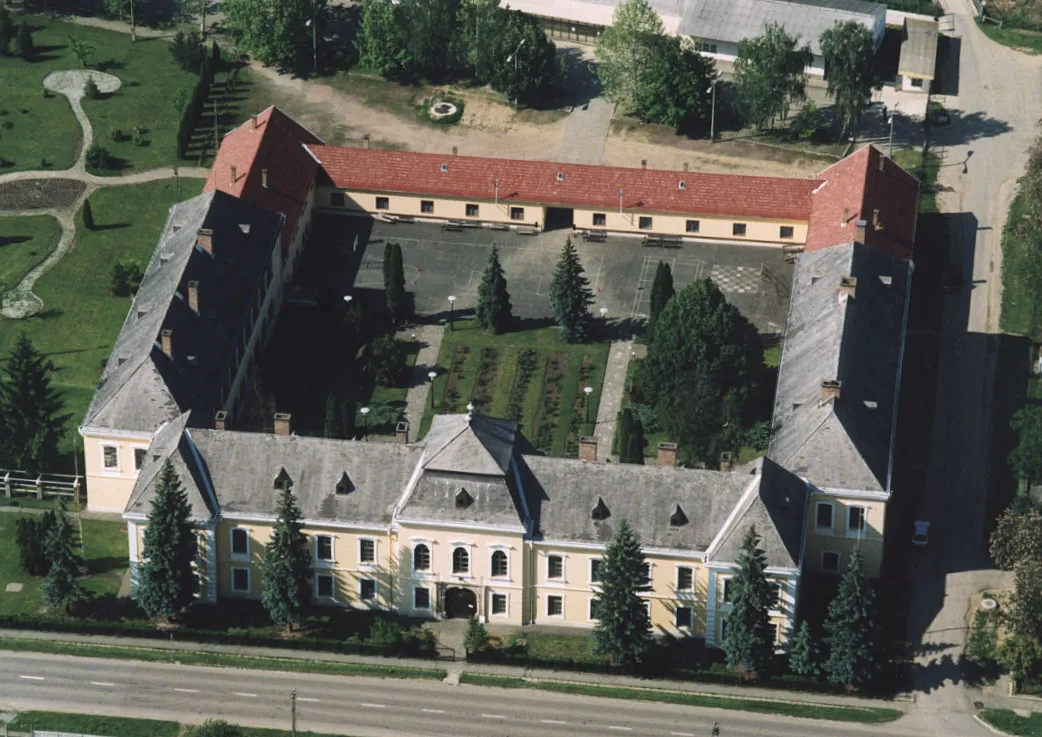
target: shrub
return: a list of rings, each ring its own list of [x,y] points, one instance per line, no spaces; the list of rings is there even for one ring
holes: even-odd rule
[[[400,623],[392,619],[378,618],[373,621],[367,642],[372,645],[394,649],[402,646],[406,642],[407,633]]]
[[[170,52],[175,61],[182,70],[195,73],[199,73],[206,55],[205,49],[197,32],[193,30],[188,32],[178,31],[169,47]]]
[[[201,725],[193,727],[188,730],[188,737],[246,737],[246,732],[240,727],[229,723],[223,720],[208,719]]]
[[[143,128],[139,126],[135,126],[133,132],[133,141],[136,146],[144,146],[146,143],[144,136],[145,136],[145,132]]]
[[[124,297],[129,296],[135,292],[143,277],[142,269],[139,263],[134,260],[127,259],[118,261],[113,268],[111,286],[113,294],[118,297]]]
[[[118,128],[114,128],[110,133],[110,137],[111,141],[116,142],[122,142],[126,137],[122,129]]]
[[[464,646],[467,652],[472,654],[484,652],[489,647],[489,635],[485,626],[477,619],[473,617],[468,624],[464,639]]]
[[[377,383],[386,386],[399,386],[403,381],[405,376],[406,360],[405,362],[406,350],[404,343],[396,340],[391,336],[381,336],[373,341],[371,367]]]
[[[84,85],[84,95],[91,99],[101,99],[102,94],[97,84],[92,76],[89,76]]]
[[[82,219],[84,227],[88,230],[94,230],[94,222],[91,204],[88,198],[84,203],[82,211]]]
[[[103,170],[108,169],[110,164],[110,156],[108,150],[93,142],[86,154],[86,162],[89,168]]]
[[[822,111],[811,101],[807,101],[806,105],[797,113],[793,117],[791,125],[792,130],[798,138],[805,140],[812,138],[818,131],[821,127],[824,121]]]

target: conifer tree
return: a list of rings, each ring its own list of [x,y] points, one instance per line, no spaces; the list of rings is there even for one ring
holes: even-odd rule
[[[505,278],[498,254],[498,250],[494,244],[491,251],[488,264],[484,272],[478,291],[478,296],[475,314],[476,320],[481,327],[495,334],[503,332],[509,324],[512,317],[512,308]]]
[[[600,589],[594,603],[598,618],[593,634],[594,650],[598,655],[607,658],[612,665],[627,667],[641,662],[651,642],[650,620],[645,603],[640,596],[640,592],[649,590],[644,556],[639,542],[626,520],[622,519],[600,565]]]
[[[23,21],[19,24],[15,42],[15,48],[18,56],[25,60],[31,59],[35,50],[31,32],[27,23]]]
[[[617,416],[616,441],[616,449],[620,458],[620,462],[624,462],[628,452],[629,441],[633,420],[632,409],[626,408],[620,411]]]
[[[565,340],[570,343],[581,342],[587,338],[590,322],[589,308],[593,301],[593,296],[577,253],[569,237],[564,247],[554,272],[550,286],[550,312],[561,329]]]
[[[58,457],[58,443],[65,433],[65,426],[69,416],[63,413],[64,405],[62,397],[52,383],[54,364],[37,351],[26,334],[21,333],[0,374],[0,465],[35,473],[49,470]]]
[[[727,582],[731,608],[726,619],[726,627],[722,643],[729,667],[757,673],[761,675],[769,673],[773,658],[774,644],[773,632],[769,618],[769,611],[774,600],[774,590],[766,578],[766,555],[759,545],[761,540],[754,526],[750,526],[743,539],[732,577]]]
[[[647,335],[649,339],[653,338],[655,325],[666,304],[675,294],[672,274],[670,266],[664,262],[660,261],[657,266],[651,290],[650,301],[650,314],[647,329]]]
[[[383,271],[386,305],[395,324],[405,315],[406,303],[405,281],[401,248],[399,243],[389,243],[385,246]]]
[[[327,396],[324,427],[324,437],[327,439],[342,439],[343,423],[343,419],[341,412],[343,407],[341,401],[332,394]]]
[[[825,641],[830,651],[824,665],[829,680],[833,683],[856,687],[872,681],[879,673],[880,668],[878,628],[875,619],[874,592],[863,573],[862,556],[856,548],[840,582],[837,594],[829,606],[827,619],[824,626],[827,633]]]
[[[644,465],[644,460],[645,440],[643,426],[639,419],[634,416],[630,428],[625,462],[635,464]]]
[[[59,607],[68,614],[73,605],[85,597],[80,581],[80,571],[81,559],[74,549],[76,545],[76,536],[66,511],[64,500],[61,501],[53,524],[48,531],[45,543],[46,555],[49,567],[41,584],[41,591],[45,602],[52,607]]]
[[[9,10],[5,7],[0,7],[0,56],[4,56],[8,55],[10,42],[15,34],[13,22]]]
[[[85,199],[82,210],[82,220],[84,227],[88,230],[93,230],[95,226],[92,211],[92,207],[89,199]]]
[[[818,644],[812,636],[808,622],[804,620],[790,643],[789,664],[789,669],[793,674],[801,676],[817,676],[820,672],[820,656]]]
[[[272,621],[290,630],[305,619],[305,611],[310,599],[310,584],[312,555],[303,531],[302,516],[288,483],[282,490],[278,505],[277,517],[270,541],[265,548],[262,561],[263,581],[262,603]]]
[[[160,471],[149,515],[149,523],[144,532],[142,559],[136,598],[141,607],[150,617],[165,616],[168,620],[177,616],[193,601],[198,588],[198,580],[192,565],[198,553],[198,541],[190,522],[190,507],[187,494],[169,457]]]

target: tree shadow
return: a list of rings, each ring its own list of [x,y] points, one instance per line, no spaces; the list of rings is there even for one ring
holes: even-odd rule
[[[554,101],[557,105],[550,105],[546,107],[562,106],[585,107],[592,100],[600,96],[602,92],[602,85],[596,73],[596,65],[594,61],[584,58],[580,49],[572,48],[557,48],[557,61],[559,70],[558,85],[558,93]]]
[[[967,114],[957,110],[948,110],[950,122],[947,126],[930,126],[930,137],[933,145],[950,146],[955,146],[986,138],[990,138],[1004,134],[1012,130],[1012,126],[1007,122],[993,117],[984,112],[975,112]]]
[[[0,236],[0,247],[18,244],[32,240],[32,236]]]
[[[95,64],[93,67],[99,71],[106,72],[123,69],[125,65],[123,62],[111,59]]]
[[[126,228],[132,225],[129,223],[114,223],[112,224],[107,224],[101,225],[95,224],[93,228],[94,231],[103,231],[121,229]]]

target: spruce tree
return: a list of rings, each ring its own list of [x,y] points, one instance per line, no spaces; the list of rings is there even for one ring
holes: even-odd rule
[[[58,445],[65,432],[65,428],[69,415],[63,413],[64,406],[62,397],[52,383],[54,364],[36,349],[26,334],[21,333],[0,374],[0,465],[35,473],[50,470],[58,457]]]
[[[824,626],[827,633],[825,641],[830,651],[824,665],[829,681],[833,683],[856,687],[872,681],[878,674],[881,666],[879,654],[879,639],[874,606],[874,592],[864,574],[860,551],[855,549],[848,566],[840,582],[836,596],[829,606],[827,619]]]
[[[325,439],[342,439],[344,426],[343,419],[341,412],[343,408],[342,402],[332,394],[327,396],[325,415],[324,434]]]
[[[650,301],[650,314],[647,329],[648,340],[653,339],[655,324],[670,298],[675,294],[672,274],[670,266],[664,262],[660,261],[657,266],[651,290]]]
[[[743,539],[732,577],[727,582],[731,608],[726,618],[726,628],[722,643],[729,667],[763,675],[769,673],[773,658],[774,644],[773,632],[768,615],[774,598],[774,590],[766,578],[766,555],[759,545],[761,539],[754,526],[750,526]]]
[[[620,411],[617,416],[616,443],[616,451],[618,454],[621,462],[626,462],[629,445],[629,437],[632,430],[633,418],[632,409],[626,408]]]
[[[475,313],[476,320],[481,327],[495,334],[503,332],[507,327],[512,317],[512,308],[505,278],[498,254],[498,250],[494,244],[491,251],[488,264],[484,272],[478,291],[478,298]]]
[[[386,304],[393,321],[396,323],[404,316],[406,308],[406,296],[402,254],[400,244],[396,243],[389,243],[385,246],[383,272]]]
[[[68,614],[73,605],[84,598],[84,593],[79,580],[81,559],[74,549],[76,545],[76,536],[62,500],[53,524],[48,531],[45,543],[46,555],[49,567],[41,584],[41,591],[45,602],[52,607],[59,607]]]
[[[562,330],[566,342],[582,342],[587,338],[590,324],[589,308],[593,301],[593,296],[577,253],[569,237],[564,247],[554,272],[550,286],[550,311],[555,321]]]
[[[794,674],[800,676],[817,676],[820,672],[820,656],[818,644],[812,636],[808,622],[804,620],[790,643],[789,664],[789,670]]]
[[[92,211],[92,207],[89,199],[85,199],[82,210],[82,221],[84,226],[88,231],[93,230],[95,226]]]
[[[341,432],[340,437],[344,439],[354,439],[357,433],[356,416],[357,407],[356,402],[349,400],[344,400],[341,404],[340,417],[341,415]]]
[[[166,459],[158,477],[149,515],[149,523],[144,532],[143,547],[136,598],[143,610],[151,617],[162,615],[169,620],[177,616],[193,601],[198,588],[198,580],[192,565],[198,554],[198,541],[190,522],[190,507],[187,494],[171,461]]]
[[[302,531],[302,516],[288,483],[283,489],[278,504],[277,517],[270,542],[265,546],[262,562],[263,584],[262,603],[273,622],[289,629],[305,620],[305,611],[310,599],[310,584],[312,555],[305,536]]]
[[[0,7],[0,56],[4,56],[8,55],[10,42],[14,35],[14,28],[10,13],[6,7]]]
[[[639,419],[634,417],[630,426],[626,451],[626,457],[623,462],[634,464],[644,465],[644,458],[645,440],[643,426]]]
[[[608,545],[600,566],[600,589],[594,603],[598,618],[593,634],[594,650],[597,655],[607,658],[612,665],[627,667],[640,663],[651,642],[649,613],[639,593],[650,589],[646,574],[645,559],[639,542],[625,519],[619,525],[612,542]]]
[[[27,23],[23,21],[19,25],[15,41],[15,49],[18,55],[25,60],[30,60],[34,53],[34,45],[31,32]]]

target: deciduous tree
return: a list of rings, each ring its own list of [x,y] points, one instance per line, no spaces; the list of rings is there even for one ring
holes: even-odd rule
[[[635,115],[643,121],[671,126],[677,133],[690,134],[699,133],[708,127],[711,110],[711,85],[716,72],[714,61],[686,47],[680,38],[662,36],[654,40],[655,52],[649,60],[637,88]]]
[[[857,21],[849,20],[836,23],[821,35],[820,41],[828,92],[834,99],[838,116],[842,123],[841,138],[845,138],[848,132],[857,130],[863,110],[870,104],[873,89],[880,86],[874,71],[875,49],[872,31]]]
[[[1019,513],[1011,507],[1000,515],[990,541],[990,552],[997,566],[1003,570],[1010,571],[1025,563],[1033,563],[1042,565],[1042,513],[1034,509]]]
[[[64,413],[64,403],[61,395],[52,383],[55,370],[54,364],[36,349],[27,335],[21,333],[0,372],[0,464],[33,473],[49,470],[58,458],[58,445],[64,434],[69,415]]]
[[[825,641],[830,651],[823,667],[832,683],[856,687],[869,683],[877,677],[881,667],[880,642],[874,602],[874,592],[864,574],[861,552],[855,548],[850,558],[850,562],[840,582],[837,594],[829,605],[827,618],[824,626],[827,633]]]
[[[1013,590],[1008,597],[1002,615],[1002,620],[1009,632],[1038,639],[1042,638],[1042,564],[1037,559],[1021,562],[1015,569]]]
[[[1018,410],[1013,416],[1010,424],[1017,436],[1017,445],[1009,455],[1009,463],[1015,475],[1030,486],[1042,479],[1042,407],[1035,405],[1028,405]]]
[[[615,666],[629,667],[641,662],[651,642],[649,614],[640,593],[649,590],[645,560],[640,544],[626,520],[621,520],[600,564],[600,589],[595,598],[597,621],[593,634],[594,651]]]
[[[792,104],[805,98],[805,68],[814,58],[808,45],[800,45],[798,36],[791,36],[780,24],[768,23],[760,36],[741,40],[738,45],[739,56],[734,65],[734,79],[738,95],[739,106],[746,120],[761,129],[773,125],[777,119],[785,120]]]
[[[653,336],[655,324],[669,300],[673,297],[675,293],[672,273],[670,266],[666,263],[659,260],[652,285],[650,299],[650,313],[647,332],[649,337]]]
[[[68,40],[69,49],[81,64],[81,68],[86,68],[95,50],[95,46],[87,42],[78,40],[70,36]]]
[[[489,634],[486,627],[477,617],[470,619],[464,637],[464,647],[468,655],[482,652],[488,648],[489,642]]]
[[[726,653],[728,666],[735,669],[765,675],[770,672],[773,658],[774,642],[769,616],[769,611],[774,600],[774,591],[766,578],[767,556],[760,547],[761,538],[756,532],[754,526],[750,526],[744,536],[732,576],[727,582],[731,608],[727,615],[722,647]]]
[[[282,490],[278,504],[277,515],[271,539],[264,549],[262,564],[263,582],[262,603],[272,621],[290,630],[304,620],[311,593],[310,581],[312,556],[303,529],[302,516],[288,483]]]
[[[80,568],[82,560],[75,550],[76,544],[76,536],[62,500],[57,511],[54,522],[47,532],[45,547],[48,569],[41,584],[41,591],[44,600],[49,606],[59,608],[68,613],[75,604],[85,597],[80,581]]]
[[[390,78],[397,78],[412,66],[412,60],[406,46],[406,26],[403,6],[394,0],[366,0],[363,9],[360,35],[356,43],[359,53],[359,65],[363,68],[371,70]]]
[[[192,565],[198,554],[198,539],[191,525],[189,499],[176,470],[168,457],[164,462],[157,479],[149,516],[149,525],[145,528],[136,600],[150,617],[163,616],[169,620],[179,616],[193,601],[198,588],[198,580]]]
[[[544,101],[551,93],[556,74],[556,48],[535,17],[516,11],[502,11],[501,25],[497,33],[496,55],[489,78],[490,86],[518,103],[531,106]]]
[[[637,108],[639,91],[646,78],[646,74],[656,55],[661,51],[660,40],[664,35],[662,20],[647,0],[627,0],[615,8],[612,22],[599,36],[596,49],[597,73],[606,97],[616,103],[625,114]]]
[[[237,46],[265,64],[286,70],[310,68],[312,45],[311,32],[307,24],[312,20],[315,0],[227,0],[223,0],[222,7],[225,21]]]
[[[456,20],[458,13],[459,0],[400,0],[406,26],[406,46],[415,73],[433,81],[442,80],[457,63],[456,52],[458,48]]]
[[[550,311],[567,342],[581,342],[587,338],[590,324],[589,308],[593,301],[593,296],[576,250],[569,238],[563,248],[552,278],[549,289]]]
[[[498,250],[494,244],[490,252],[489,260],[478,289],[478,296],[475,314],[477,323],[486,330],[495,333],[503,332],[509,324],[512,318],[512,308],[505,278],[498,254]]]

